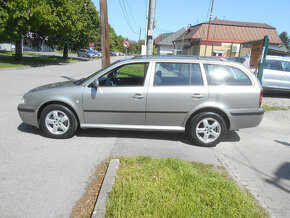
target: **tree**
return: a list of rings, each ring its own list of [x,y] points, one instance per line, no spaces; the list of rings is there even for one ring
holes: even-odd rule
[[[290,39],[287,33],[288,32],[283,31],[285,32],[282,32],[279,36],[280,38],[287,48],[288,50],[290,47]]]
[[[52,47],[57,46],[62,47],[64,50],[63,58],[67,58],[69,45],[76,49],[83,47],[92,41],[96,41],[100,38],[99,27],[99,18],[97,10],[91,0],[55,0],[51,1],[43,0],[0,0],[0,39],[3,41],[15,42],[16,46],[16,57],[21,58],[22,56],[22,38],[25,37],[32,39],[34,46],[38,46],[42,40],[46,39],[48,44]]]
[[[46,0],[2,0],[1,3],[0,16],[0,20],[2,20],[0,27],[0,39],[3,41],[15,42],[16,46],[16,58],[18,59],[22,57],[22,39],[26,36],[38,32],[39,37],[43,36],[47,30],[56,28],[54,24],[56,20],[53,13],[51,13],[51,8]]]
[[[68,46],[76,50],[85,47],[87,47],[90,42],[96,42],[100,41],[100,23],[98,13],[96,8],[91,0],[73,0],[74,2],[72,11],[69,17],[65,16],[63,20],[73,23],[67,28],[72,28],[70,29],[59,29],[56,34],[56,40],[59,47],[63,46],[64,50],[63,51],[63,57],[66,58],[68,57]],[[64,24],[65,28],[68,26]]]

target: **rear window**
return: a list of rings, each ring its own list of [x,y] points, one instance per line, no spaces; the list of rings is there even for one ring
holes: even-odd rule
[[[250,78],[242,71],[239,69],[234,67],[222,65],[210,64],[204,64],[204,66],[209,86],[210,85],[228,85],[241,86],[245,86],[252,85]]]

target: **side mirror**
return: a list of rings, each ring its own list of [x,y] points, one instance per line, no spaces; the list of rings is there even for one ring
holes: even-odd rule
[[[99,86],[99,82],[98,78],[94,80],[92,84],[95,88],[98,88]]]

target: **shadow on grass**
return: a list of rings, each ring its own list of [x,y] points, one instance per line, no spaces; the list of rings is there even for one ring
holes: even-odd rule
[[[79,137],[87,137],[106,138],[115,137],[123,139],[146,139],[175,141],[177,142],[179,141],[185,144],[193,145],[187,135],[183,132],[150,131],[118,130],[96,129],[79,129],[74,136]],[[22,132],[32,134],[41,135],[40,130],[33,126],[23,123],[18,126],[18,130]],[[223,142],[235,142],[240,141],[240,137],[238,135],[235,131],[230,131],[226,136]]]
[[[76,57],[67,59],[63,59],[62,57],[58,56],[35,55],[31,56],[25,56],[20,60],[16,60],[14,56],[11,56],[8,52],[8,54],[1,52],[0,55],[0,68],[7,68],[22,67],[26,66],[35,67],[51,65],[59,65],[76,62],[77,61],[89,61],[89,59],[80,58]]]

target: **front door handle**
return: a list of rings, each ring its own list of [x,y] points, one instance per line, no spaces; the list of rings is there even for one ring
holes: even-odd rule
[[[139,94],[134,94],[133,97],[135,99],[143,99],[144,97],[144,95],[137,93]]]
[[[202,95],[198,93],[194,93],[196,94],[192,94],[191,97],[194,99],[199,99],[203,98],[203,95]]]

